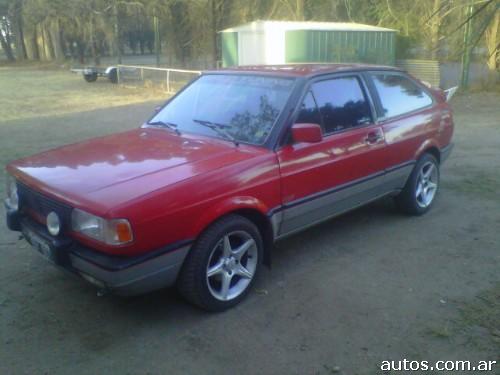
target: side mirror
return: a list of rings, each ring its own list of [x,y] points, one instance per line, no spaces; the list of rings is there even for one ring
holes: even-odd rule
[[[163,106],[159,105],[161,106],[158,106],[154,108],[154,113],[157,113],[161,110]]]
[[[307,143],[316,143],[322,141],[322,131],[320,125],[311,123],[297,123],[292,126],[292,137],[295,142],[300,143],[302,142]]]

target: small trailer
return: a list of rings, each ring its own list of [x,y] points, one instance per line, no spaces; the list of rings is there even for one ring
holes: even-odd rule
[[[107,77],[111,83],[118,83],[118,74],[117,67],[113,66],[106,67],[108,68],[87,67],[79,69],[71,69],[71,72],[83,75],[84,80],[89,83],[95,82],[98,77]]]

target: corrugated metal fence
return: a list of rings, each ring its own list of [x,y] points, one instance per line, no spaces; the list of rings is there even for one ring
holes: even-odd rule
[[[405,70],[419,79],[427,82],[436,87],[440,87],[440,66],[439,61],[435,60],[396,60],[396,66],[400,68]]]

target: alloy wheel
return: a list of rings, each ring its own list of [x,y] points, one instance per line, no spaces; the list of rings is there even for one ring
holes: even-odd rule
[[[213,248],[209,257],[206,273],[206,279],[208,288],[213,297],[222,301],[228,301],[238,297],[245,291],[251,282],[256,272],[258,261],[258,253],[257,244],[250,234],[245,231],[234,231],[223,236]]]
[[[438,170],[435,164],[429,161],[424,164],[420,170],[418,177],[415,193],[417,203],[420,207],[425,208],[429,206],[432,202],[436,194],[438,188],[439,178]]]

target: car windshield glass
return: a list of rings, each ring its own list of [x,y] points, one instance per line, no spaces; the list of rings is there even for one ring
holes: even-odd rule
[[[151,119],[149,123],[163,123],[176,124],[178,129],[181,133],[185,131],[259,145],[265,142],[290,95],[294,83],[294,79],[246,75],[215,74],[202,76],[173,99],[157,114]],[[228,137],[223,137],[225,132]],[[210,123],[211,126],[203,126]]]

